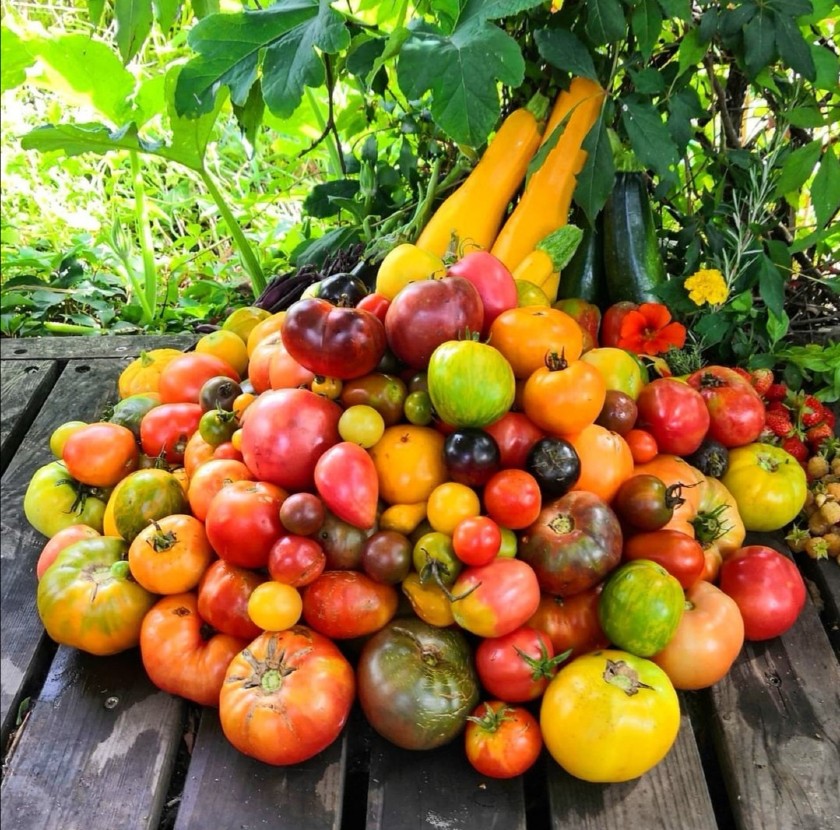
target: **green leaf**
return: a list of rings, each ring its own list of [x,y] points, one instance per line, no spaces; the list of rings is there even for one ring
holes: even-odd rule
[[[738,34],[747,23],[752,20],[758,11],[758,7],[755,3],[748,0],[733,8],[728,7],[721,13],[720,33],[725,36],[732,36]]]
[[[668,18],[672,18],[682,20],[687,20],[691,19],[692,13],[690,0],[659,0],[660,5]]]
[[[216,120],[221,109],[227,98],[226,94],[218,95],[212,111],[197,118],[190,118],[180,115],[175,108],[174,100],[180,73],[184,70],[184,65],[175,65],[166,73],[165,94],[172,138],[162,155],[197,171],[202,170],[204,165],[203,158]]]
[[[663,18],[657,0],[642,0],[633,9],[631,17],[631,28],[636,39],[639,50],[645,60],[649,60],[659,37],[662,28]]]
[[[151,30],[153,21],[152,0],[114,0],[114,15],[116,22],[116,41],[124,63],[127,64],[139,51]]]
[[[753,77],[773,60],[776,53],[776,27],[774,19],[770,14],[760,11],[747,24],[744,29],[745,64],[749,74]]]
[[[199,55],[187,63],[179,77],[175,95],[175,105],[180,114],[194,117],[212,111],[218,89],[224,85],[229,87],[232,101],[243,105],[256,78],[261,53],[297,27],[307,23],[319,14],[319,0],[281,0],[267,9],[231,14],[214,14],[202,19],[188,34],[188,43]]]
[[[220,13],[220,0],[191,0],[192,9],[195,15],[198,19],[202,19],[212,14]]]
[[[105,0],[87,0],[88,12],[91,23],[95,26],[98,26],[101,20],[105,4]]]
[[[345,25],[344,17],[330,7],[327,0],[321,0],[317,7],[318,13],[314,18],[297,25],[266,48],[263,64],[262,90],[266,105],[274,114],[282,118],[290,116],[300,104],[305,87],[317,87],[324,84],[326,77],[325,67],[319,52],[334,54],[350,44],[350,34]]]
[[[179,16],[182,4],[182,0],[152,0],[154,16],[161,30],[166,32],[172,27]]]
[[[597,80],[596,70],[591,56],[587,48],[577,36],[566,29],[555,28],[535,30],[534,36],[540,56],[550,64],[555,67],[575,75]]]
[[[412,35],[404,44],[397,63],[397,73],[400,87],[409,98],[419,99],[429,90],[432,94],[431,113],[436,124],[456,142],[475,147],[482,145],[497,122],[500,108],[497,81],[518,88],[524,77],[525,64],[518,43],[495,25],[474,19],[459,24],[450,36],[442,36],[421,25],[412,28]]]
[[[262,122],[265,106],[259,80],[252,86],[245,104],[241,106],[234,104],[232,106],[238,127],[252,147],[256,144],[257,133]]]
[[[840,74],[840,61],[835,53],[825,46],[818,44],[811,44],[809,47],[815,67],[815,73],[814,88],[821,90],[832,90],[836,89],[838,75]]]
[[[777,197],[799,190],[811,175],[820,157],[821,147],[821,141],[815,140],[806,145],[791,152],[784,161],[776,186],[775,192]]]
[[[776,314],[772,310],[768,315],[766,326],[767,333],[770,339],[771,346],[780,341],[787,333],[789,329],[789,317],[783,308],[780,314]]]
[[[27,49],[23,40],[14,32],[3,25],[0,29],[0,93],[19,86],[26,80],[26,69],[34,63],[34,58]]]
[[[775,11],[792,18],[799,17],[811,14],[813,10],[813,5],[811,0],[768,0],[767,5]]]
[[[700,336],[707,347],[716,345],[724,340],[730,330],[730,326],[725,316],[717,314],[715,315],[707,315],[700,318],[694,326],[696,333]]]
[[[634,151],[642,163],[651,168],[664,177],[669,174],[669,168],[678,162],[679,154],[672,138],[658,111],[650,103],[635,96],[625,96],[620,103],[621,119]]]
[[[115,53],[105,44],[82,34],[72,34],[28,41],[29,49],[40,61],[44,68],[43,78],[39,80],[40,84],[59,93],[65,104],[77,106],[92,106],[115,125],[123,124],[131,115],[130,99],[134,93],[136,84],[134,76],[123,65]]]
[[[401,26],[391,32],[380,55],[374,60],[365,80],[368,86],[372,83],[375,76],[385,63],[398,56],[404,43],[411,35],[411,31],[407,28]]]
[[[687,69],[695,67],[703,58],[709,47],[709,43],[701,40],[698,28],[693,28],[684,36],[680,43],[678,50],[678,60],[679,70],[678,74],[682,75]]]
[[[687,86],[671,97],[668,102],[669,109],[668,128],[680,154],[683,154],[694,133],[694,128],[691,120],[705,116],[706,112],[701,105],[698,93],[693,87]]]
[[[343,200],[351,200],[359,191],[359,181],[352,179],[336,179],[316,185],[312,188],[303,203],[303,209],[307,215],[317,218],[327,218],[338,214],[342,206]]]
[[[840,207],[840,165],[833,145],[828,145],[823,153],[819,168],[814,178],[811,190],[811,195],[818,229],[824,227]]]
[[[666,81],[662,73],[657,69],[653,67],[648,67],[640,71],[628,70],[633,82],[633,87],[636,92],[646,95],[655,95],[665,92],[666,88]]]
[[[785,117],[792,126],[803,128],[805,129],[823,126],[825,122],[822,114],[816,106],[803,106],[796,107],[784,113]]]
[[[811,81],[816,80],[816,68],[808,45],[796,23],[789,17],[781,15],[775,15],[775,26],[776,47],[781,58],[789,67],[802,76]]]
[[[541,0],[466,0],[458,21],[459,26],[471,20],[477,20],[484,21],[501,19],[535,7],[542,4]]]
[[[582,144],[582,148],[587,152],[587,158],[577,180],[574,199],[584,212],[591,226],[606,202],[612,190],[615,178],[615,168],[612,150],[607,130],[606,121],[603,110],[597,121],[587,135]]]
[[[698,27],[698,32],[700,40],[707,44],[717,32],[719,23],[719,10],[714,7],[709,7],[701,16]]]
[[[61,151],[68,156],[75,156],[90,152],[101,154],[120,149],[147,152],[157,154],[163,145],[158,142],[148,142],[139,138],[133,124],[118,130],[111,130],[104,124],[73,124],[49,125],[36,128],[21,137],[21,145],[25,150],[34,149],[42,152]]]
[[[767,255],[762,253],[757,264],[758,268],[758,278],[759,294],[770,312],[778,317],[782,316],[784,305],[784,295],[785,280],[781,272]]]
[[[625,20],[623,10],[618,0],[587,0],[586,6],[587,16],[585,27],[588,35],[594,44],[598,45],[615,42],[625,37]]]

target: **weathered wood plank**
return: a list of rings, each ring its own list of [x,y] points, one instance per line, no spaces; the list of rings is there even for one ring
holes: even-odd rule
[[[836,654],[840,657],[840,568],[837,561],[831,560],[816,561],[804,554],[799,554],[795,558],[804,576],[811,581],[818,591],[820,607],[820,615]]]
[[[95,657],[62,646],[58,652],[44,686],[10,756],[2,788],[2,826],[22,830],[91,830],[98,827],[113,830],[154,830],[158,825],[180,736],[183,702],[154,688],[146,676],[136,648],[110,658]]]
[[[303,763],[288,767],[274,767],[243,755],[229,743],[222,732],[217,710],[204,708],[175,825],[175,830],[207,830],[211,828],[234,828],[246,830],[269,827],[275,830],[340,830],[341,822],[345,761],[347,751],[345,735],[341,737],[319,755]]]
[[[413,752],[401,749],[374,734],[371,739],[370,775],[368,793],[367,830],[427,830],[431,828],[445,828],[449,830],[526,830],[525,802],[522,777],[505,781],[483,777],[471,767],[465,756],[462,738],[435,750]]]
[[[23,513],[23,498],[30,479],[39,467],[53,460],[48,443],[50,434],[56,427],[70,419],[92,420],[97,417],[107,403],[113,399],[121,363],[116,360],[72,361],[65,367],[2,477],[0,524],[0,595],[3,612],[3,623],[0,635],[2,666],[0,673],[0,736],[4,744],[13,725],[17,707],[22,697],[32,691],[30,687],[33,677],[42,676],[52,652],[35,609],[36,580],[34,570],[38,554],[46,540],[29,525]]]
[[[741,830],[827,830],[840,826],[840,668],[813,605],[809,600],[793,627],[782,636],[768,641],[749,642],[726,677],[709,690],[714,708],[714,735],[735,818]],[[770,543],[767,537],[750,536],[748,542]],[[784,546],[777,541],[773,546],[784,552]]]
[[[59,364],[54,361],[27,360],[4,362],[0,375],[0,399],[2,403],[0,410],[0,474],[5,470],[10,459],[19,445],[61,371]]]
[[[185,350],[193,346],[200,336],[191,334],[165,334],[161,335],[116,335],[65,337],[0,338],[0,357],[4,360],[60,359],[135,358],[141,351],[157,348],[173,348]]]
[[[717,830],[717,824],[709,792],[706,786],[700,757],[688,717],[683,715],[677,740],[665,759],[643,776],[632,781],[608,784],[593,784],[576,779],[552,761],[548,766],[548,785],[551,808],[551,830],[624,830],[630,828],[671,830],[678,826],[683,830]]]

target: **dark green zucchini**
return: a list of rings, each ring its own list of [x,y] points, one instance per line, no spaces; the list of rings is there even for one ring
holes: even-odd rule
[[[644,174],[637,172],[618,172],[614,186],[603,212],[603,251],[607,290],[609,302],[630,301],[638,303],[660,301],[654,289],[666,280],[666,276]]]
[[[557,300],[579,298],[604,308],[608,305],[603,259],[601,217],[600,213],[596,219],[595,226],[591,226],[582,211],[576,206],[569,221],[583,229],[583,237],[573,257],[561,272]]]

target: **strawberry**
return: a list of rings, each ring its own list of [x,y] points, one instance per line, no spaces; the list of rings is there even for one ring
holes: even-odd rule
[[[773,411],[773,412],[768,411],[766,415],[765,426],[771,430],[773,434],[781,438],[785,438],[793,432],[793,426],[789,414],[786,412]]]
[[[740,375],[743,378],[749,382],[751,382],[750,372],[745,369],[741,367],[732,367],[733,371]]]
[[[785,450],[799,462],[805,462],[808,458],[810,453],[804,442],[798,436],[791,436],[784,439],[781,444],[781,448]]]
[[[822,443],[833,436],[833,429],[826,423],[822,423],[807,430],[805,435],[807,443],[814,451],[818,450]]]
[[[773,383],[767,389],[764,396],[769,401],[782,401],[788,395],[788,388],[785,384]]]
[[[774,383],[774,376],[772,371],[768,368],[753,369],[749,374],[751,382],[755,390],[760,396],[764,396]]]
[[[815,426],[824,420],[824,408],[821,402],[817,398],[812,395],[806,395],[803,400],[799,409],[802,426],[807,429]]]
[[[766,413],[775,412],[780,412],[784,414],[790,419],[790,412],[786,405],[781,401],[773,401],[768,403],[766,407]]]
[[[835,426],[836,420],[835,414],[832,409],[823,405],[823,419],[826,424],[833,430]]]

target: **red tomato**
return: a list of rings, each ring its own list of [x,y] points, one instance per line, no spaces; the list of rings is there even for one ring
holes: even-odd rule
[[[277,765],[297,764],[321,752],[338,737],[346,722],[355,696],[355,679],[352,666],[331,641],[304,626],[294,626],[286,631],[263,633],[231,661],[220,695],[220,719],[224,734],[236,749],[265,763]]]
[[[281,330],[284,346],[293,359],[319,376],[345,380],[364,376],[374,370],[385,352],[386,340],[384,323],[375,315],[365,309],[337,307],[326,300],[318,298],[305,298],[294,303],[287,311],[282,323]]]
[[[355,571],[325,571],[304,589],[303,596],[303,617],[307,624],[320,633],[332,639],[346,639],[364,636],[376,632],[392,619],[396,612],[399,596],[394,585],[376,582],[365,574]]]
[[[689,690],[704,688],[712,685],[724,677],[741,651],[744,640],[744,623],[738,606],[734,600],[714,585],[703,579],[687,590],[685,609],[674,635],[664,649],[650,658],[667,673],[675,688]]]
[[[571,657],[575,657],[590,651],[606,647],[609,642],[601,627],[598,615],[598,603],[603,586],[603,582],[569,597],[562,598],[543,594],[537,610],[528,621],[527,625],[544,632],[549,638],[557,655],[571,649]]]
[[[239,567],[223,560],[217,560],[206,569],[198,588],[198,611],[202,618],[217,631],[248,640],[256,638],[262,630],[251,621],[247,611],[248,600],[255,587],[266,581],[266,577],[254,571]]]
[[[475,516],[462,519],[455,527],[452,536],[452,544],[455,554],[461,562],[467,565],[477,566],[487,564],[498,555],[502,542],[502,536],[500,527],[494,520],[486,516]]]
[[[264,392],[247,408],[248,415],[242,427],[242,450],[244,461],[257,479],[275,484],[290,490],[311,490],[314,486],[314,471],[316,463],[325,450],[339,442],[338,422],[342,412],[341,407],[334,402],[305,389],[281,389]]]
[[[508,412],[498,420],[482,429],[495,439],[500,453],[500,467],[505,468],[513,468],[524,469],[528,454],[536,442],[546,435],[522,412]]]
[[[190,475],[187,494],[192,514],[201,521],[205,521],[210,503],[214,497],[222,488],[235,481],[246,480],[253,480],[253,476],[243,461],[212,458],[203,464]]]
[[[628,313],[639,307],[636,303],[629,301],[620,301],[609,306],[603,313],[599,334],[599,340],[602,347],[616,347],[621,337],[621,324]]]
[[[710,416],[703,398],[697,390],[685,383],[669,378],[659,378],[645,385],[637,398],[638,415],[637,426],[651,432],[661,453],[686,456],[698,449],[709,428]]]
[[[383,294],[374,292],[365,296],[356,304],[356,308],[371,312],[384,324],[385,316],[391,300]]]
[[[630,449],[633,458],[634,464],[642,464],[653,460],[659,452],[659,449],[655,439],[649,432],[641,429],[633,428],[623,436]]]
[[[83,484],[95,487],[107,488],[115,486],[121,479],[137,468],[138,464],[139,454],[134,434],[129,428],[113,423],[101,422],[86,425],[73,432],[66,440],[62,449],[62,459],[71,477]]]
[[[195,593],[181,593],[162,598],[144,616],[140,636],[140,651],[145,670],[152,682],[163,691],[180,696],[204,706],[217,707],[221,688],[229,663],[248,644],[247,640],[216,632],[207,638],[204,634],[206,624],[199,614]]]
[[[237,449],[230,440],[219,444],[214,448],[213,457],[215,459],[243,461],[242,453]]]
[[[369,454],[360,445],[347,441],[342,441],[327,449],[319,458],[314,469],[314,480],[316,489],[327,508],[343,521],[363,529],[372,528],[376,519],[379,491],[379,480],[375,465]]]
[[[205,382],[214,377],[221,376],[228,377],[237,382],[241,381],[239,373],[223,359],[215,355],[202,352],[189,352],[175,358],[167,364],[161,372],[159,382],[159,393],[164,404],[181,403],[199,403],[201,389]]]
[[[703,547],[697,540],[679,530],[659,529],[654,531],[638,533],[624,540],[623,558],[629,561],[639,559],[651,560],[659,564],[678,580],[684,589],[691,588],[701,577],[705,567],[705,556]]]
[[[488,515],[500,525],[512,530],[522,529],[529,526],[539,515],[542,504],[542,495],[536,478],[525,470],[515,469],[503,469],[492,476],[485,486],[483,494],[484,507]]]
[[[206,532],[211,545],[220,558],[239,566],[249,568],[261,568],[267,566],[270,549],[284,531],[278,511],[287,494],[280,488],[267,482],[242,480],[233,482],[219,490],[210,502],[205,520]]]
[[[518,305],[518,295],[515,281],[511,273],[501,260],[488,252],[479,250],[468,253],[448,268],[447,276],[461,277],[472,283],[478,292],[484,309],[481,330],[482,338],[487,338],[491,324],[499,314]]]
[[[534,700],[541,695],[556,672],[558,665],[567,655],[556,658],[554,648],[548,635],[536,628],[524,625],[503,636],[483,639],[476,648],[475,655],[476,669],[484,689],[492,695],[511,703]]]
[[[279,537],[270,550],[267,566],[269,573],[273,580],[296,587],[300,587],[310,584],[323,572],[326,564],[326,555],[321,545],[313,538],[291,534]]]
[[[499,779],[512,778],[522,774],[532,766],[540,755],[543,743],[539,725],[535,717],[524,707],[511,707],[501,701],[493,700],[479,705],[468,718],[465,734],[466,755],[470,763],[480,774]]]
[[[99,531],[85,524],[76,524],[61,529],[47,541],[39,555],[36,566],[36,576],[39,581],[47,568],[53,563],[60,552],[69,545],[84,539],[98,537],[102,535]]]
[[[518,559],[498,557],[486,565],[466,568],[456,579],[451,589],[453,595],[452,610],[455,621],[464,629],[482,637],[501,637],[522,625],[536,612],[540,599],[539,584],[534,570],[526,563]]]
[[[141,446],[144,453],[153,458],[162,457],[171,465],[183,464],[188,442],[196,431],[203,413],[201,406],[197,402],[183,403],[165,403],[150,410],[141,420],[140,427]]]
[[[706,366],[688,376],[687,384],[699,391],[707,407],[710,417],[708,437],[719,442],[728,448],[746,445],[757,440],[764,427],[766,413],[764,403],[750,382],[733,370],[722,366]]]
[[[720,588],[734,600],[740,609],[744,622],[746,640],[765,640],[781,635],[792,626],[804,606],[806,597],[806,587],[798,569],[792,560],[770,547],[759,545],[752,545],[741,548],[724,561],[720,569]]]

